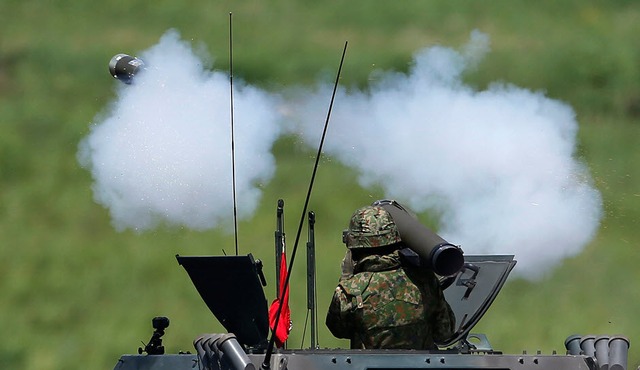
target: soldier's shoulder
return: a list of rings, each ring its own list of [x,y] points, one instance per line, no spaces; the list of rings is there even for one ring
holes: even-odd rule
[[[370,272],[362,272],[354,275],[348,278],[340,279],[338,286],[346,293],[352,295],[357,295],[362,293],[370,284],[374,274]]]

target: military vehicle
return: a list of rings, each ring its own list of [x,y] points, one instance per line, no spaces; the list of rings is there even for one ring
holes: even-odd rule
[[[204,335],[194,338],[194,354],[165,354],[161,338],[170,321],[160,316],[151,320],[155,330],[148,344],[136,354],[121,356],[113,370],[161,370],[165,369],[186,370],[194,369],[213,370],[252,370],[258,368],[281,370],[333,370],[401,369],[499,369],[626,370],[629,339],[619,336],[571,335],[565,342],[567,353],[546,355],[540,353],[509,355],[493,348],[484,334],[469,333],[495,299],[516,262],[512,255],[464,255],[464,265],[457,273],[442,280],[446,298],[455,312],[457,327],[455,334],[436,351],[321,349],[312,341],[311,347],[302,349],[279,349],[268,353],[269,323],[261,263],[250,254],[245,256],[176,256],[179,264],[183,266],[205,303],[228,332]],[[308,289],[313,289],[313,241],[308,242],[309,273]],[[315,313],[314,300],[309,298],[308,302]],[[310,290],[308,296],[313,297],[314,292]]]
[[[314,233],[315,215],[304,207],[291,260],[292,265],[305,217],[308,222],[307,261],[308,308],[312,314],[311,323],[311,344],[309,348],[274,348],[274,330],[270,329],[268,306],[263,288],[266,284],[262,263],[251,254],[230,256],[176,256],[178,264],[183,267],[205,303],[227,332],[194,336],[193,353],[165,354],[162,337],[169,324],[168,317],[152,318],[153,333],[148,343],[135,354],[122,355],[115,365],[114,370],[252,370],[256,369],[291,370],[444,369],[469,370],[627,370],[629,340],[623,336],[591,335],[571,335],[565,340],[566,353],[505,354],[492,347],[486,335],[470,332],[493,303],[516,263],[513,255],[464,255],[459,248],[449,243],[419,223],[418,219],[404,207],[393,201],[379,201],[381,205],[391,213],[403,240],[414,253],[413,258],[425,262],[439,275],[445,296],[456,315],[456,330],[452,337],[438,344],[439,350],[396,350],[319,348],[316,342],[315,266]],[[131,83],[134,74],[145,67],[141,60],[119,53],[110,63],[111,74],[125,83]],[[276,226],[275,239],[276,261],[280,261],[280,255],[284,236],[281,216],[284,202],[280,200],[276,209]],[[279,298],[284,296],[288,283],[288,275],[286,282],[278,292]],[[276,276],[280,276],[283,266],[276,266]],[[318,150],[317,161],[322,151]]]

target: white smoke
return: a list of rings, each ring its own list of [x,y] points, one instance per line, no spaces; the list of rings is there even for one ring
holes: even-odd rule
[[[564,257],[575,255],[596,234],[601,215],[601,196],[591,183],[587,168],[575,157],[577,124],[573,110],[565,104],[546,97],[542,93],[497,83],[480,92],[462,82],[463,72],[478,63],[489,50],[489,39],[476,31],[462,52],[437,46],[417,53],[410,73],[379,72],[367,91],[338,90],[324,151],[357,170],[362,186],[381,185],[387,196],[411,207],[414,211],[435,213],[441,217],[438,233],[450,242],[461,245],[467,254],[480,253],[515,254],[519,264],[516,271],[532,277],[540,276]],[[93,173],[95,199],[109,209],[117,229],[147,230],[163,223],[201,229],[230,224],[233,210],[229,89],[227,74],[208,71],[189,46],[172,30],[155,46],[141,55],[147,66],[131,86],[119,85],[118,98],[109,110],[97,118],[89,134],[80,144],[79,160]],[[239,218],[251,216],[261,195],[260,184],[268,182],[274,173],[274,158],[270,152],[273,142],[285,131],[278,126],[280,97],[246,85],[236,86],[234,95],[237,195]],[[287,103],[288,131],[298,133],[314,148],[321,134],[316,117],[324,117],[332,86],[322,86],[316,91],[296,91],[292,100]]]
[[[203,229],[231,223],[233,208],[230,110],[230,87],[228,74],[207,71],[188,43],[181,41],[177,32],[171,31],[162,37],[158,44],[142,54],[147,69],[136,75],[133,85],[118,84],[117,99],[111,107],[97,118],[89,135],[80,143],[79,160],[93,175],[95,200],[110,210],[114,225],[119,230],[130,228],[141,231],[165,224]],[[234,83],[234,127],[238,210],[239,218],[251,216],[261,196],[259,184],[270,180],[274,172],[274,159],[269,150],[279,134],[275,112],[276,98],[255,88]]]
[[[415,211],[434,211],[441,216],[439,234],[452,243],[461,244],[466,253],[494,253],[515,254],[519,264],[515,271],[531,277],[538,277],[564,257],[574,255],[595,235],[601,216],[601,196],[591,183],[587,169],[574,155],[578,126],[573,110],[565,104],[546,97],[541,93],[503,84],[495,84],[482,91],[477,91],[462,82],[462,73],[479,60],[490,49],[487,35],[475,32],[462,53],[443,47],[429,48],[416,54],[414,64],[408,74],[385,73],[365,91],[340,91],[334,107],[325,146],[326,152],[359,171],[362,186],[381,185],[387,196],[408,205]],[[326,107],[319,95],[326,97],[332,87],[326,86],[315,93],[309,93],[291,106],[297,122],[290,129],[303,135],[310,145],[318,145],[317,122],[306,121],[304,117],[317,117]]]

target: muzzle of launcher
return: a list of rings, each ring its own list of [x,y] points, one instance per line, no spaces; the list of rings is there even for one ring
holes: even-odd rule
[[[404,244],[418,254],[423,260],[428,262],[431,269],[437,274],[443,276],[449,276],[458,272],[464,266],[464,261],[463,252],[461,248],[448,242],[419,222],[416,216],[411,213],[404,207],[395,201],[391,200],[380,200],[373,203],[374,206],[381,206],[390,213],[398,229],[400,237]]]

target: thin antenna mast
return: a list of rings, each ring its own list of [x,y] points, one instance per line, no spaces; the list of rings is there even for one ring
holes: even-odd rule
[[[345,41],[344,47],[337,74],[324,127],[320,143],[318,149],[307,194],[301,216],[295,239],[294,246],[285,281],[284,287],[280,293],[280,302],[273,327],[271,330],[271,335],[263,362],[261,368],[264,370],[270,369],[270,362],[272,354],[274,350],[276,329],[278,326],[286,292],[289,288],[289,283],[301,233],[307,211],[309,201],[322,152],[323,146],[334,101],[347,48],[348,42]]]
[[[233,203],[234,234],[235,244],[235,252],[238,256],[238,232],[237,209],[236,186],[235,159],[234,125],[234,110],[233,87],[233,48],[232,25],[232,14],[230,11],[229,16],[229,71],[230,93],[230,114],[231,136],[232,167],[232,181]]]

